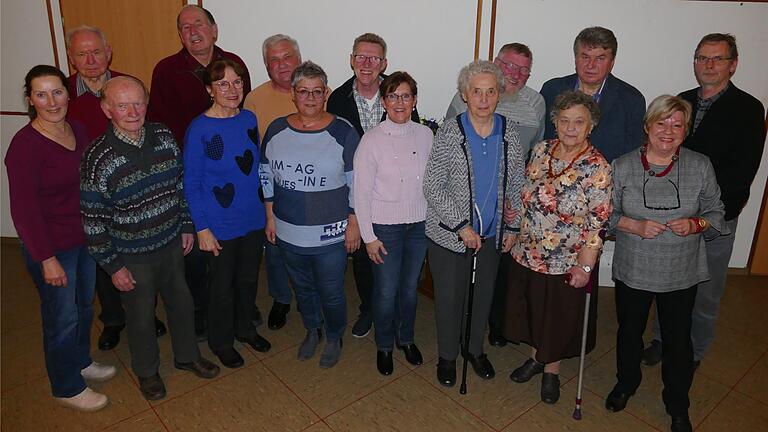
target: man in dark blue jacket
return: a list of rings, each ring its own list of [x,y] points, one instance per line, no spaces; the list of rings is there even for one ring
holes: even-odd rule
[[[601,27],[591,27],[580,31],[574,42],[575,74],[551,79],[544,84],[540,92],[545,101],[547,113],[549,113],[556,97],[565,91],[576,89],[590,95],[598,102],[601,112],[600,122],[592,131],[590,141],[604,156],[608,162],[640,146],[644,138],[643,125],[643,118],[645,111],[645,100],[642,94],[633,86],[617,78],[610,73],[614,64],[617,48],[617,41],[612,31]],[[547,114],[544,139],[557,138],[556,128]]]

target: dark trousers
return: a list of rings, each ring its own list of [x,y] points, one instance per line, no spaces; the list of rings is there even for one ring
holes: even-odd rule
[[[162,250],[154,253],[150,260],[143,256],[139,261],[125,255],[126,266],[136,282],[133,290],[121,293],[121,299],[126,312],[128,340],[131,357],[131,365],[134,372],[138,377],[149,377],[157,373],[159,365],[159,351],[154,320],[157,294],[161,295],[165,308],[175,361],[183,363],[196,361],[200,355],[196,340],[194,325],[194,309],[192,297],[184,279],[184,260],[180,242],[174,242]]]
[[[102,268],[98,266],[96,272],[95,290],[101,306],[101,311],[99,315],[99,320],[103,323],[105,327],[112,326],[121,326],[125,324],[125,312],[122,306],[120,298],[120,293],[114,286],[110,275]]]
[[[260,266],[265,239],[264,229],[248,233],[244,236],[229,240],[218,240],[221,247],[218,257],[206,251],[209,267],[210,286],[208,300],[208,344],[213,352],[233,347],[235,336],[249,339],[257,333],[252,321],[253,306],[257,291]]]
[[[496,279],[488,322],[490,333],[501,336],[503,333],[506,304],[507,285],[508,275],[508,270],[512,259],[510,253],[502,254],[499,264]]]
[[[464,340],[465,322],[465,307],[471,275],[472,252],[456,253],[430,241],[428,245],[428,256],[430,268],[433,276],[439,357],[448,360],[456,360],[460,347]],[[474,291],[469,349],[470,353],[477,356],[483,353],[483,338],[492,299],[496,274],[500,255],[495,248],[495,236],[486,240],[478,253]]]
[[[634,393],[643,378],[640,365],[643,349],[643,336],[652,302],[656,300],[662,336],[662,377],[664,385],[662,395],[667,411],[670,415],[686,415],[690,404],[688,393],[692,384],[693,372],[693,350],[690,334],[692,321],[691,316],[696,297],[697,286],[672,292],[656,293],[629,287],[621,281],[616,280],[615,297],[619,328],[617,338],[617,388],[624,392]]]
[[[195,313],[201,316],[205,316],[206,314],[208,299],[208,262],[206,253],[199,249],[199,245],[195,235],[195,242],[191,251],[184,258],[184,271],[185,281],[192,296]]]
[[[361,314],[372,314],[372,303],[374,279],[372,266],[374,266],[367,254],[366,247],[362,245],[358,250],[352,253],[354,278],[358,294],[361,301],[359,308]]]

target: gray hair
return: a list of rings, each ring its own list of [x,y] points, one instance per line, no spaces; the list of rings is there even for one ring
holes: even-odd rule
[[[102,30],[96,27],[87,25],[82,25],[68,31],[66,34],[65,39],[66,46],[68,50],[71,49],[72,40],[76,34],[84,32],[89,32],[94,34],[98,36],[101,40],[104,46],[108,46],[106,37]]]
[[[724,42],[728,45],[729,52],[729,56],[733,60],[738,59],[738,50],[735,36],[731,34],[727,33],[712,33],[704,36],[700,41],[697,46],[695,51],[695,55],[698,55],[699,50],[703,44],[711,44],[715,43]]]
[[[600,119],[601,114],[599,106],[592,97],[578,90],[569,90],[562,93],[555,98],[550,115],[550,119],[554,124],[561,113],[561,112],[579,105],[583,106],[588,110],[592,127],[596,127]]]
[[[262,45],[262,51],[264,63],[268,67],[267,51],[274,46],[279,43],[284,41],[289,43],[292,47],[298,58],[299,62],[301,62],[301,55],[300,51],[299,46],[296,40],[284,34],[275,34],[265,39]]]
[[[574,41],[573,49],[575,57],[578,53],[578,50],[580,46],[588,48],[600,48],[611,51],[613,58],[616,57],[618,45],[616,37],[612,31],[603,27],[590,27],[584,29],[579,33]]]
[[[493,75],[496,80],[498,93],[500,94],[504,93],[506,89],[505,82],[505,78],[500,68],[495,64],[493,62],[481,60],[476,60],[461,69],[457,81],[457,89],[462,95],[467,90],[470,80],[475,76],[479,74],[485,73]]]
[[[387,45],[383,38],[377,34],[371,33],[364,33],[356,38],[353,43],[353,47],[352,54],[354,54],[357,47],[361,42],[370,43],[379,45],[382,49],[384,58],[386,58],[387,49]]]
[[[308,60],[296,67],[291,76],[291,86],[294,87],[298,84],[298,82],[304,79],[310,79],[319,78],[323,81],[323,86],[327,88],[328,80],[327,74],[321,67],[313,62]]]

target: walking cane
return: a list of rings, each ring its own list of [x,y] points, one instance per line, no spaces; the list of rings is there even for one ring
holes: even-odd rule
[[[477,260],[477,248],[472,253],[472,266],[470,282],[467,295],[464,314],[465,318],[465,327],[464,342],[462,348],[463,363],[462,370],[462,379],[460,387],[460,394],[465,395],[467,391],[466,379],[468,364],[471,325],[473,302],[475,283]],[[483,230],[483,221],[476,203],[473,208],[477,214],[478,218],[480,233],[482,236]]]
[[[584,288],[586,293],[582,334],[577,391],[574,411],[572,415],[573,419],[578,420],[582,420],[582,414],[581,410],[584,367],[586,353],[587,335],[589,322],[588,321],[589,317],[590,303],[591,295],[594,287],[592,275],[590,277]],[[605,239],[605,230],[601,230],[599,235],[601,239]],[[566,282],[570,281],[570,274],[566,274]],[[599,264],[598,264],[593,271],[598,271]]]

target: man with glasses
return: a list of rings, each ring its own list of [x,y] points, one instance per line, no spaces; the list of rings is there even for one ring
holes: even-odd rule
[[[242,77],[244,84],[244,95],[251,91],[250,77],[244,62],[237,55],[225,51],[215,45],[218,35],[218,28],[212,15],[207,9],[194,5],[185,5],[177,17],[177,30],[183,46],[180,51],[159,61],[153,71],[147,118],[151,121],[165,124],[172,132],[179,147],[183,148],[186,131],[191,121],[211,106],[211,99],[202,80],[205,67],[215,59],[227,58],[241,64],[246,72]],[[193,296],[195,305],[195,327],[199,339],[204,339],[207,290],[207,268],[205,256],[196,245],[185,258],[186,279]]]
[[[256,115],[258,123],[259,141],[262,141],[267,128],[273,120],[297,112],[291,97],[291,77],[293,72],[301,62],[301,55],[298,44],[293,38],[283,34],[276,34],[265,39],[262,45],[263,60],[268,73],[269,79],[247,94],[244,104],[244,108],[250,110]],[[273,300],[273,304],[268,317],[268,327],[273,330],[281,329],[286,323],[286,319],[290,306],[292,295],[289,284],[289,279],[284,262],[277,246],[270,242],[265,242],[265,257],[267,273],[268,291]]]
[[[581,31],[575,39],[573,47],[576,73],[562,77],[554,78],[544,83],[541,90],[548,112],[557,96],[567,90],[579,90],[591,96],[598,102],[601,112],[600,122],[593,130],[590,136],[590,141],[603,155],[609,163],[618,157],[640,146],[644,140],[643,119],[645,111],[645,100],[642,94],[633,86],[615,77],[611,73],[617,51],[617,40],[612,31],[602,27],[590,27]],[[551,139],[556,137],[555,125],[547,118],[544,139]]]
[[[697,368],[714,339],[720,300],[724,292],[729,261],[732,253],[739,215],[748,201],[751,185],[760,164],[766,136],[764,107],[759,100],[735,86],[731,79],[738,65],[738,52],[735,37],[730,34],[715,33],[704,36],[696,47],[693,64],[694,73],[699,87],[684,92],[679,95],[693,106],[693,117],[683,146],[709,156],[715,172],[725,210],[725,220],[730,234],[706,238],[706,251],[710,280],[699,284],[692,316],[691,338],[693,345],[694,368]],[[642,362],[647,365],[654,365],[662,360],[661,337],[658,320],[654,319],[652,344],[644,351]]]
[[[495,111],[506,117],[517,126],[522,153],[526,161],[530,150],[537,142],[541,141],[544,134],[545,104],[543,97],[537,92],[526,85],[531,73],[532,63],[532,53],[529,47],[521,43],[507,43],[500,48],[494,63],[501,68],[506,80],[506,91],[501,96]],[[489,320],[489,332],[488,339],[490,345],[500,347],[505,346],[507,342],[502,335],[507,284],[507,270],[510,256],[506,253],[500,262]],[[457,91],[446,112],[446,119],[454,117],[468,109],[466,103],[463,99],[460,91]]]
[[[383,73],[387,66],[386,51],[386,43],[378,34],[366,33],[359,36],[354,40],[352,53],[350,55],[350,65],[355,75],[331,93],[327,103],[327,111],[349,121],[355,128],[360,136],[384,120],[386,115],[379,92],[379,84],[386,77]],[[361,302],[360,314],[352,330],[352,336],[359,338],[365,337],[371,330],[373,320],[372,311],[372,297],[373,281],[372,264],[364,248],[358,248],[353,254],[353,267],[356,285]],[[411,117],[415,122],[419,122],[418,112],[414,109]],[[347,230],[359,228],[348,226]]]

